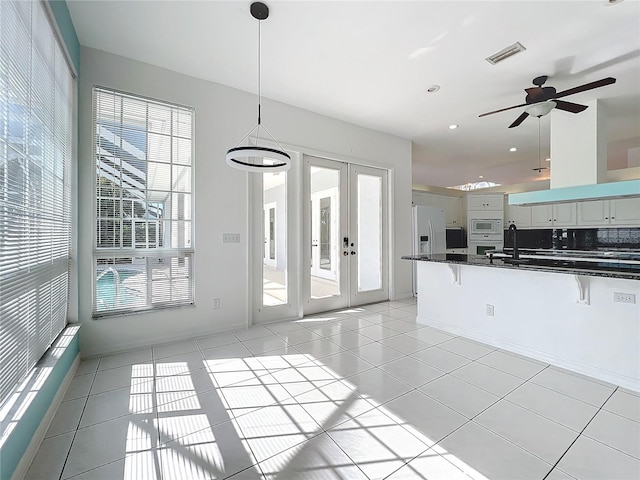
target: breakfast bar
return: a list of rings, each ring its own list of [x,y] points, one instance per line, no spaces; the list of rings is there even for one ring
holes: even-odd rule
[[[418,322],[628,388],[640,392],[640,261],[637,253],[520,251],[520,260],[514,261],[510,252],[495,252],[489,256],[446,254],[407,256],[401,258],[417,262]]]

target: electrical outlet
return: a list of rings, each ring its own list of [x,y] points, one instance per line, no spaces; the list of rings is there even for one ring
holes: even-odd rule
[[[213,301],[213,309],[219,309],[220,307],[220,298],[214,298]]]
[[[636,298],[635,294],[618,292],[614,292],[613,297],[614,295],[614,302],[624,303],[635,304],[636,302]]]
[[[240,243],[240,234],[228,233],[223,233],[223,243]]]
[[[494,316],[494,305],[488,304],[486,304],[486,315],[489,316]]]

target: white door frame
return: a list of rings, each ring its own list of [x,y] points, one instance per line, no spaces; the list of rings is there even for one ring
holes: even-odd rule
[[[348,207],[348,198],[347,163],[304,155],[303,189],[303,238],[302,244],[308,247],[303,249],[303,269],[301,273],[303,281],[302,299],[303,313],[307,314],[332,310],[347,307],[349,299],[344,292],[349,290],[343,279],[349,278],[348,262],[343,261],[344,248],[339,248],[339,252],[336,256],[336,270],[337,274],[335,280],[339,286],[344,283],[345,287],[336,295],[311,299],[311,268],[312,262],[311,247],[312,243],[311,180],[311,165],[334,170],[339,174],[339,183],[337,187],[338,211],[333,214],[336,224],[336,233],[338,237],[338,244],[342,247],[340,236],[348,229],[347,217]]]
[[[340,225],[336,232],[340,246],[336,261],[339,265],[337,279],[340,291],[337,295],[321,298],[311,298],[311,248],[303,248],[303,265],[306,266],[301,273],[304,289],[302,299],[304,315],[386,300],[389,300],[389,239],[388,216],[389,205],[388,196],[388,171],[384,169],[364,166],[314,157],[304,156],[303,190],[304,198],[302,203],[304,207],[303,245],[311,245],[312,238],[311,225],[311,207],[313,197],[311,190],[310,172],[312,166],[334,169],[340,172],[339,198],[340,210]],[[381,238],[381,283],[380,288],[366,291],[358,291],[358,251],[357,182],[359,174],[381,177],[380,199],[383,207],[380,218]],[[343,237],[349,239],[348,245],[343,245]]]
[[[284,215],[280,211],[280,219],[284,218],[286,223],[286,236],[278,240],[286,246],[286,280],[287,302],[279,305],[264,305],[263,288],[263,264],[265,248],[264,239],[265,222],[264,217],[264,207],[263,174],[248,173],[249,195],[248,201],[249,213],[249,224],[247,245],[249,274],[248,287],[250,301],[248,305],[248,325],[267,323],[282,320],[299,318],[301,314],[300,300],[299,273],[302,267],[300,263],[301,256],[299,226],[302,222],[302,210],[300,206],[302,175],[301,154],[292,151],[288,151],[292,159],[292,167],[280,175],[286,175]],[[276,261],[278,256],[276,252]]]

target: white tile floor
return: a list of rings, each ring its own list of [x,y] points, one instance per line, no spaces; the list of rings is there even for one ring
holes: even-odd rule
[[[169,344],[83,361],[27,475],[27,479],[147,480],[246,479],[518,479],[640,479],[640,395],[415,323],[415,304],[410,300],[378,304],[235,332]]]

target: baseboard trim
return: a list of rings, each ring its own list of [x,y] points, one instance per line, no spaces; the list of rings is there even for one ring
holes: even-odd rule
[[[216,330],[212,330],[192,331],[181,335],[177,335],[148,339],[138,340],[130,342],[123,342],[116,344],[104,349],[92,349],[84,347],[81,341],[81,350],[83,359],[106,355],[121,353],[134,349],[154,346],[177,341],[188,340],[211,335],[219,335],[248,328],[245,322],[235,324],[225,325],[224,329]]]

